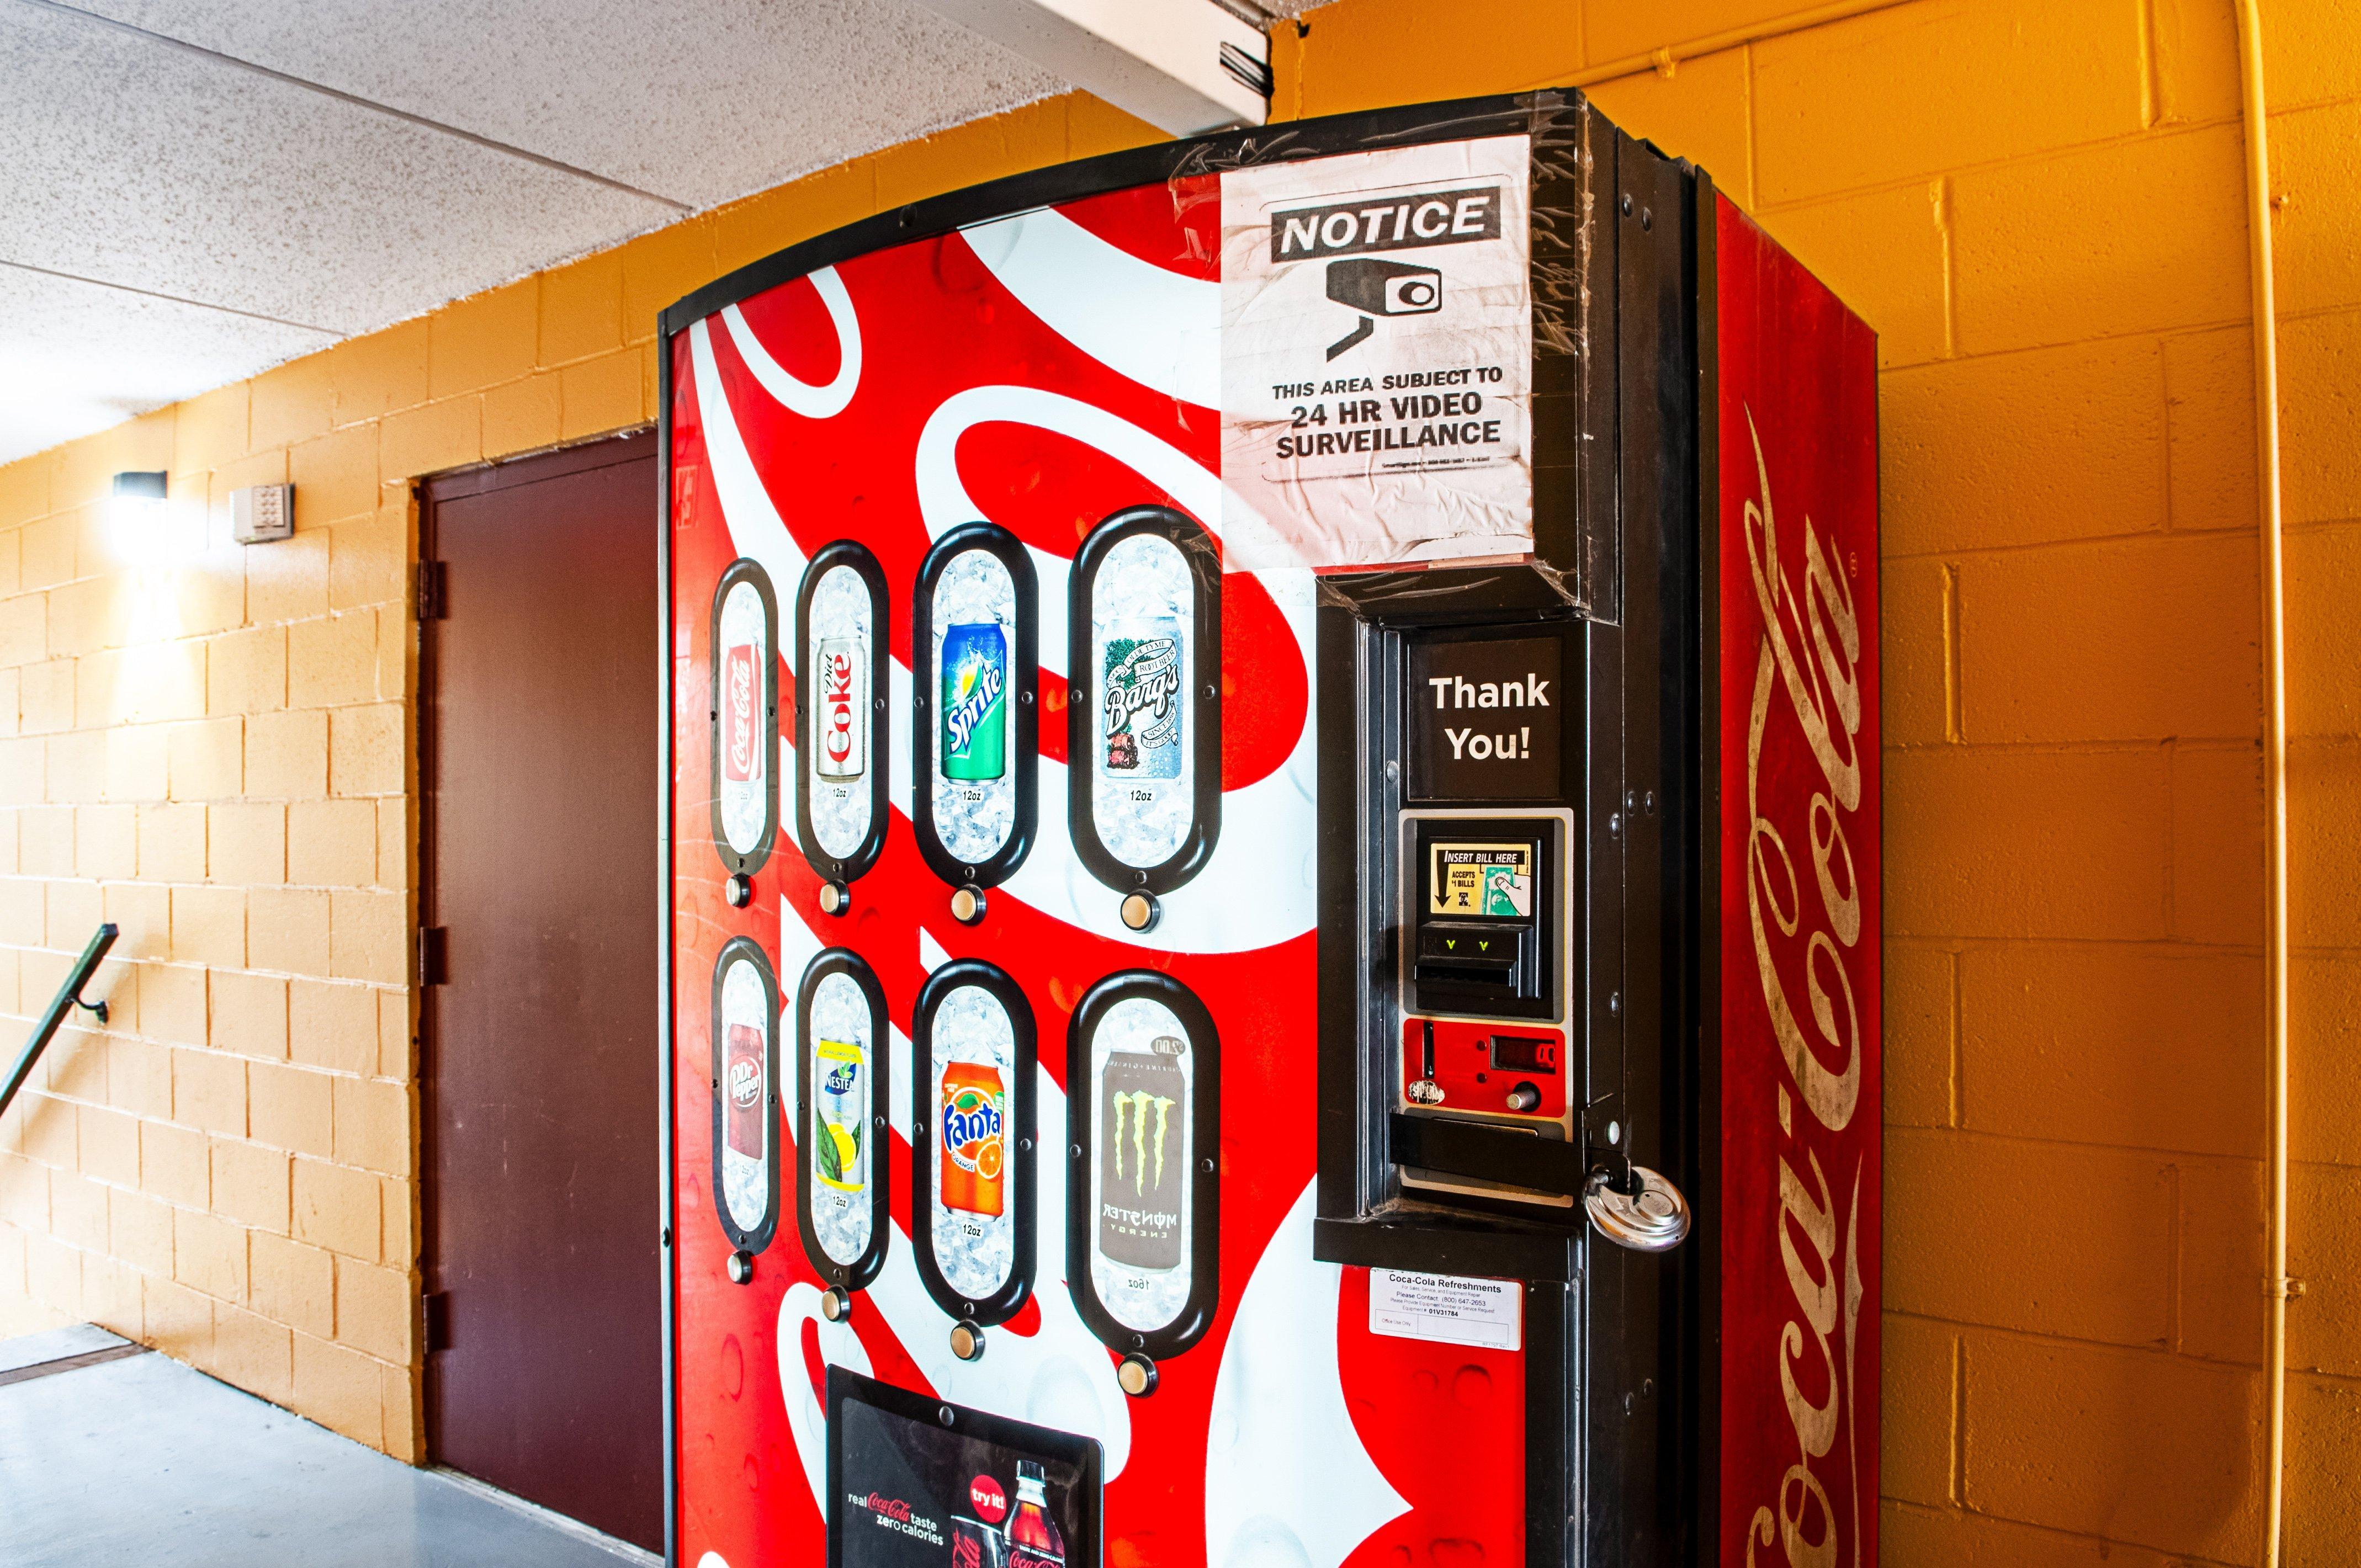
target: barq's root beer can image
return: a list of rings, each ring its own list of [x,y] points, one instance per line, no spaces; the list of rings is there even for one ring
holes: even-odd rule
[[[940,748],[942,775],[952,780],[977,781],[998,779],[1005,773],[1005,694],[1009,663],[1006,635],[997,623],[954,624],[944,633],[940,656],[941,683]]]
[[[1125,625],[1122,634],[1109,638],[1104,648],[1102,729],[1106,769],[1146,778],[1176,778],[1180,773],[1182,705],[1180,697],[1180,629],[1178,620],[1160,619]]]
[[[865,1184],[864,1135],[868,1118],[865,1052],[858,1045],[822,1038],[816,1042],[818,1088],[813,1171],[825,1185],[845,1191],[861,1191]]]
[[[994,1066],[955,1061],[945,1066],[941,1075],[941,1201],[948,1209],[995,1217],[1004,1212],[1005,1092],[1001,1073]]]

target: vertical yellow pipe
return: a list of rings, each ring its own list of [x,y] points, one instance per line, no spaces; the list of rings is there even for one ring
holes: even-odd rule
[[[2268,1116],[2268,1147],[2267,1295],[2264,1568],[2278,1568],[2281,1559],[2287,1383],[2286,1354],[2289,1157],[2289,941],[2288,938],[2285,629],[2279,412],[2267,106],[2257,0],[2236,0],[2248,193],[2259,502],[2265,693],[2264,758],[2266,805],[2265,960]]]

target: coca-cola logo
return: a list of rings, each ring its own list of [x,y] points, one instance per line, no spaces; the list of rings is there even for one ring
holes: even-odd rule
[[[998,1523],[1007,1512],[1007,1496],[994,1478],[988,1475],[979,1475],[971,1481],[970,1497],[978,1516],[987,1522]]]
[[[862,1503],[868,1510],[881,1518],[907,1523],[912,1518],[912,1507],[906,1499],[886,1497],[873,1490]]]
[[[1790,1568],[1828,1568],[1859,1560],[1862,1532],[1855,1357],[1864,1290],[1859,1261],[1862,1157],[1840,1138],[1858,1109],[1863,1043],[1853,979],[1862,929],[1861,891],[1847,831],[1862,806],[1862,767],[1854,739],[1861,724],[1861,632],[1850,587],[1806,515],[1801,598],[1787,578],[1779,546],[1766,461],[1749,410],[1760,498],[1744,504],[1745,543],[1763,630],[1752,697],[1747,751],[1747,906],[1760,988],[1776,1046],[1807,1116],[1791,1115],[1789,1091],[1782,1084],[1776,1130],[1780,1208],[1770,1216],[1792,1299],[1773,1347],[1796,1453],[1770,1502],[1758,1506],[1747,1524],[1746,1563],[1774,1544]],[[1799,738],[1818,771],[1804,811],[1777,821],[1759,793],[1779,696],[1779,744]],[[1809,844],[1817,899],[1808,902],[1789,847],[1792,836]],[[1831,1505],[1826,1482],[1843,1476],[1850,1508],[1844,1517]],[[1807,1040],[1790,996],[1800,988],[1817,1036]],[[1843,1472],[1832,1458],[1841,1439]]]
[[[755,716],[758,682],[755,647],[750,643],[733,644],[726,652],[722,710],[725,777],[733,782],[749,782],[760,777],[760,753]]]

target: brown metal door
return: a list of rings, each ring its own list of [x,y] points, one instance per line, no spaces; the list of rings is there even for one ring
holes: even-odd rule
[[[442,971],[423,992],[428,1317],[427,1437],[432,1458],[624,1540],[662,1550],[657,984],[657,463],[654,439],[640,434],[429,482],[423,515],[423,554],[443,612],[423,621],[423,842],[428,959]]]

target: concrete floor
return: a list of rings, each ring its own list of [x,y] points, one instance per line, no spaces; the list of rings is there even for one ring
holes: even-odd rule
[[[0,1341],[0,1563],[19,1568],[609,1568],[660,1560],[462,1478],[413,1469],[153,1353],[137,1353],[105,1332],[85,1327]],[[115,1357],[79,1365],[66,1362],[112,1351]]]

